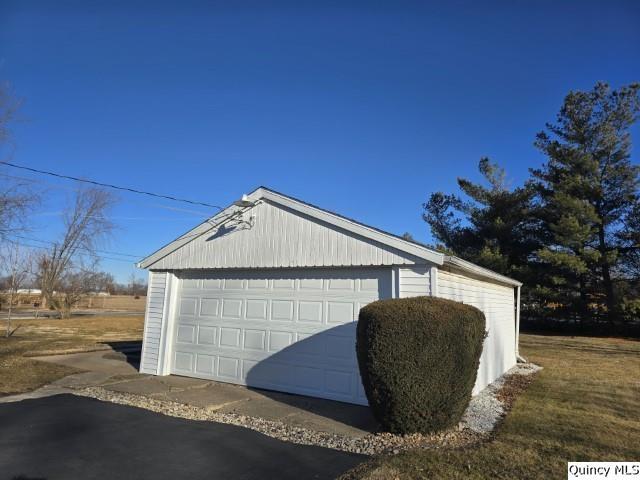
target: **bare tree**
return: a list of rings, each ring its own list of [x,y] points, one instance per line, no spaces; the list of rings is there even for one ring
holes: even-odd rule
[[[85,268],[66,272],[62,277],[60,281],[60,291],[56,297],[56,300],[59,306],[58,311],[64,316],[68,316],[73,308],[88,294],[97,292],[98,287],[99,277],[99,273]]]
[[[27,212],[38,202],[38,196],[31,191],[26,183],[4,176],[0,181],[0,239],[6,239],[7,235],[24,229],[28,217]],[[10,143],[11,133],[9,126],[16,118],[16,114],[20,105],[20,101],[17,101],[7,85],[0,85],[0,147],[5,147]],[[11,156],[3,152],[0,159],[5,160],[5,156]]]
[[[0,144],[4,144],[10,141],[11,133],[9,126],[16,118],[21,102],[17,100],[10,87],[7,83],[0,85]]]
[[[108,214],[115,201],[115,197],[107,191],[95,187],[77,191],[73,204],[64,215],[64,230],[61,240],[57,242],[45,253],[40,258],[38,264],[38,279],[45,302],[57,310],[63,318],[68,316],[72,307],[82,295],[91,291],[93,284],[89,281],[95,274],[95,270],[84,266],[88,264],[95,268],[96,248],[112,231],[115,225],[108,219]],[[81,287],[84,281],[86,287]]]
[[[8,301],[8,310],[6,324],[6,337],[8,338],[11,334],[12,311],[16,296],[21,288],[23,287],[33,272],[33,257],[31,253],[20,248],[19,243],[7,244],[1,254],[2,266],[7,275],[6,280],[6,286]]]

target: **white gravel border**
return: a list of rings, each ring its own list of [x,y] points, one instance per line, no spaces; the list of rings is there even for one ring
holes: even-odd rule
[[[518,364],[512,368],[478,394],[473,397],[462,418],[461,425],[463,427],[480,434],[488,434],[492,432],[500,419],[504,416],[505,412],[503,403],[497,398],[497,394],[505,383],[508,375],[519,375],[526,376],[534,374],[543,368],[531,363],[525,364]]]
[[[506,380],[503,376],[472,399],[458,428],[430,435],[414,434],[401,436],[388,433],[369,434],[359,438],[322,432],[255,417],[228,413],[221,413],[181,403],[151,398],[141,395],[110,391],[100,387],[89,387],[73,390],[73,394],[118,404],[141,408],[173,417],[195,420],[216,422],[248,428],[273,438],[298,444],[319,446],[348,452],[371,455],[386,453],[396,454],[401,451],[416,448],[439,448],[447,446],[461,446],[476,442],[492,431],[504,413],[503,405],[496,396]],[[541,368],[532,364],[518,364],[504,375],[531,375]]]

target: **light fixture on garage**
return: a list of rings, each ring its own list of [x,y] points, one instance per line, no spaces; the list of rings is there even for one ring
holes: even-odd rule
[[[232,225],[237,228],[237,227],[252,228],[255,222],[255,216],[251,215],[246,219],[243,210],[238,210],[232,214],[231,218],[231,222],[227,223],[227,225]],[[246,194],[243,194],[241,199],[234,202],[232,204],[240,209],[246,209],[254,206],[258,203],[250,200]]]
[[[238,207],[245,208],[251,207],[255,205],[255,202],[250,201],[247,195],[243,194],[241,199],[234,202],[232,204]]]

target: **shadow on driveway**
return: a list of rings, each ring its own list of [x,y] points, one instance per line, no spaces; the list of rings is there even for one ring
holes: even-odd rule
[[[128,363],[137,370],[139,370],[141,357],[142,341],[112,341],[103,343],[110,346],[113,352],[106,355],[106,358],[122,360]]]
[[[0,424],[2,428],[0,439],[0,464],[4,478],[41,479],[50,480],[76,478],[109,479],[126,479],[153,478],[158,480],[182,478],[197,479],[328,479],[333,478],[363,461],[367,457],[318,447],[295,445],[274,439],[245,428],[209,422],[193,421],[165,416],[141,409],[70,395],[48,397],[0,405]]]

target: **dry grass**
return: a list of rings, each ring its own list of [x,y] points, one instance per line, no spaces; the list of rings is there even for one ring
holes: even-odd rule
[[[20,393],[32,390],[77,371],[71,368],[39,361],[35,358],[24,356],[34,354],[61,351],[90,349],[103,342],[130,341],[138,341],[142,339],[143,316],[128,316],[126,317],[85,317],[66,319],[14,320],[15,333],[9,338],[0,337],[0,395]]]
[[[81,299],[79,303],[75,305],[74,309],[79,310],[104,310],[130,312],[139,312],[144,313],[146,304],[146,295],[136,297],[131,295],[111,295],[109,296],[86,296]],[[29,312],[35,312],[34,303],[40,304],[43,301],[39,295],[28,295],[19,295],[14,304],[14,311]],[[51,312],[44,307],[38,310],[46,314]],[[5,295],[5,305],[7,300]]]
[[[344,476],[350,479],[471,479],[504,478],[533,479],[566,478],[567,461],[637,461],[640,457],[640,342],[628,340],[523,335],[521,339],[522,353],[532,361],[545,367],[533,383],[515,402],[513,409],[492,439],[484,444],[466,449],[410,452],[391,457],[378,457]]]

